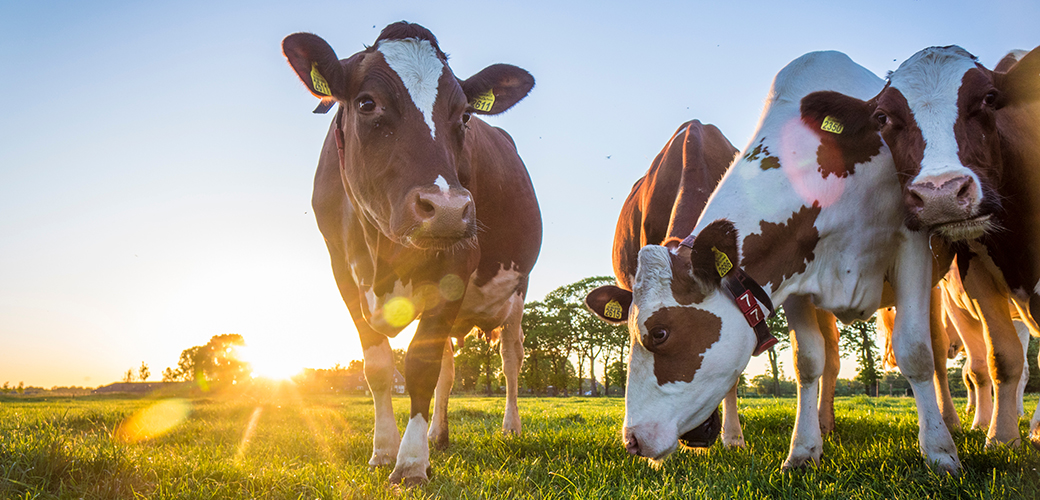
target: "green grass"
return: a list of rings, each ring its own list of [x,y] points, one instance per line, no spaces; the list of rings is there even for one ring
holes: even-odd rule
[[[985,434],[976,430],[955,436],[964,470],[958,478],[931,473],[918,453],[916,416],[912,398],[839,398],[836,403],[837,431],[825,439],[822,465],[787,473],[778,469],[787,453],[794,412],[794,399],[747,399],[740,401],[747,449],[725,450],[718,443],[706,452],[680,451],[656,469],[624,452],[619,436],[624,404],[620,398],[526,398],[519,401],[525,432],[517,438],[500,434],[503,398],[454,397],[450,411],[452,445],[445,451],[432,451],[432,476],[427,486],[403,490],[387,485],[388,468],[371,469],[366,465],[371,449],[372,407],[368,397],[297,396],[287,392],[280,396],[194,399],[190,416],[163,436],[133,444],[116,443],[110,436],[128,415],[154,404],[156,400],[107,397],[69,398],[0,398],[0,498],[712,498],[1037,498],[1040,493],[1040,453],[1027,446],[984,451]],[[394,401],[401,430],[407,419],[407,398]],[[1027,399],[1028,408],[1036,407],[1035,394]],[[1020,422],[1024,435],[1029,422]]]

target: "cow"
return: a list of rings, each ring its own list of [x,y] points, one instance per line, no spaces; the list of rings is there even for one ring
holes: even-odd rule
[[[681,125],[653,161],[646,174],[636,181],[621,210],[616,229],[612,257],[615,275],[619,287],[630,293],[637,270],[639,249],[649,244],[663,245],[674,249],[691,231],[708,199],[738,151],[715,126],[694,120]],[[821,427],[825,435],[834,427],[833,401],[834,389],[840,365],[837,333],[833,316],[820,318],[821,324],[829,325],[826,331],[827,364],[819,404]],[[725,396],[721,420],[722,441],[725,447],[743,447],[744,440],[737,412],[737,394],[735,385]],[[680,441],[688,446],[695,443],[710,444],[716,437],[706,433],[719,427],[708,424],[681,436]],[[593,304],[585,304],[594,312],[600,308]],[[616,319],[605,317],[608,322],[619,323]],[[716,422],[714,413],[707,423]]]
[[[817,109],[802,100],[812,92],[828,90],[868,100],[884,87],[884,81],[839,52],[814,52],[796,59],[776,75],[755,135],[715,189],[692,232],[674,249],[651,244],[640,249],[632,293],[602,288],[589,293],[588,304],[623,303],[633,342],[630,356],[623,439],[629,452],[658,461],[675,451],[677,438],[704,422],[731,388],[760,343],[755,333],[765,314],[758,304],[782,303],[791,326],[798,386],[799,410],[785,469],[820,461],[822,436],[815,404],[825,360],[823,337],[816,310],[829,311],[844,322],[870,318],[885,300],[898,305],[893,343],[895,352],[914,390],[919,418],[921,449],[927,461],[941,471],[959,472],[960,463],[952,437],[943,422],[935,398],[928,315],[933,263],[928,234],[906,227],[902,190],[889,150],[868,120],[854,121],[817,113]]]
[[[1007,297],[1027,306],[1033,318],[1040,314],[1040,171],[1035,166],[1040,163],[1040,50],[1012,52],[992,71],[981,65],[973,55],[958,46],[928,47],[901,64],[882,91],[869,100],[831,94],[815,97],[818,112],[835,114],[839,120],[871,122],[891,149],[899,176],[907,180],[904,191],[908,227],[929,230],[956,244],[960,253],[971,252],[993,280],[993,290],[974,290],[966,283],[968,296],[993,299],[981,302],[992,377],[996,388],[995,411],[987,435],[987,446],[1019,441],[1016,395],[1023,364],[1017,332],[1010,319]],[[1040,421],[1033,419],[1030,439],[1040,447]]]
[[[384,28],[372,46],[341,61],[324,39],[309,33],[290,34],[283,42],[283,52],[304,85],[321,100],[316,113],[340,104],[323,145],[314,184],[312,203],[319,228],[327,245],[337,286],[358,332],[364,352],[364,369],[376,409],[371,466],[395,465],[389,481],[413,484],[427,481],[430,439],[438,448],[448,445],[447,402],[454,374],[451,338],[461,338],[473,330],[499,337],[507,388],[503,431],[518,434],[522,430],[517,407],[518,376],[523,356],[521,320],[529,275],[540,251],[541,219],[532,183],[510,135],[475,116],[500,114],[528,95],[535,81],[524,69],[504,64],[491,65],[464,81],[454,75],[432,32],[418,25],[400,21]],[[421,318],[405,357],[405,385],[410,398],[409,420],[402,438],[394,419],[390,388],[394,365],[389,340],[417,318]],[[437,392],[431,420],[430,402]]]

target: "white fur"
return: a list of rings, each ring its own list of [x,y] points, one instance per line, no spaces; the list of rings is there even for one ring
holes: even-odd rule
[[[972,177],[977,194],[981,196],[980,180],[976,174],[961,164],[958,154],[958,146],[953,131],[954,124],[958,116],[957,99],[963,76],[969,70],[976,67],[976,63],[970,54],[959,47],[954,46],[944,48],[932,47],[919,52],[900,65],[898,69],[890,75],[891,86],[901,92],[906,99],[925,141],[924,153],[919,174],[911,183],[932,182],[938,187],[942,182],[951,178],[966,175]]]
[[[373,436],[373,454],[368,463],[372,466],[380,466],[392,464],[398,452],[401,439],[393,413],[391,394],[391,390],[393,382],[393,357],[389,343],[383,343],[377,346],[366,349],[363,353],[364,357],[366,379],[372,393],[375,412],[375,424]]]
[[[434,183],[440,189],[442,193],[446,193],[449,191],[450,187],[448,183],[443,176],[439,175],[438,176]]]
[[[419,480],[427,480],[426,471],[429,467],[429,448],[427,438],[428,424],[421,414],[417,414],[409,420],[402,440],[395,467],[390,477],[390,482],[398,482],[406,479]]]
[[[413,102],[422,114],[431,132],[431,137],[436,138],[436,128],[433,117],[433,109],[437,96],[440,77],[445,69],[445,65],[438,57],[435,49],[428,40],[404,39],[402,40],[384,40],[378,44],[377,49],[383,56],[390,68],[396,72],[406,87]]]

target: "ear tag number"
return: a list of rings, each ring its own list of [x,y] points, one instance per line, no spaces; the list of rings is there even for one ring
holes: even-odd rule
[[[829,132],[836,134],[841,134],[843,131],[843,125],[831,116],[826,116],[821,126],[821,130]]]
[[[495,96],[492,88],[486,92],[476,97],[471,106],[477,111],[490,112],[495,101]]]
[[[621,306],[617,300],[610,300],[604,307],[603,315],[608,318],[617,320],[621,319],[623,315],[623,311]]]
[[[746,291],[736,299],[737,304],[749,325],[753,327],[764,319],[756,301],[750,291]]]
[[[318,93],[325,96],[331,96],[331,91],[325,78],[318,71],[316,63],[312,63],[310,75],[312,83],[313,89]]]
[[[726,254],[720,251],[715,247],[711,247],[714,255],[716,269],[720,277],[725,276],[734,266]]]

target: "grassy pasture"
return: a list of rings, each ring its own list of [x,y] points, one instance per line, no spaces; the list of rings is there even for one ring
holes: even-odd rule
[[[520,402],[525,434],[510,438],[500,434],[502,398],[455,397],[450,409],[452,447],[432,452],[433,474],[425,487],[402,490],[387,485],[388,468],[371,470],[367,465],[371,445],[372,407],[368,397],[301,396],[285,391],[277,395],[198,399],[182,402],[191,413],[164,435],[132,444],[113,441],[113,432],[126,417],[156,404],[157,400],[111,397],[61,398],[0,398],[0,498],[543,498],[1040,498],[1040,453],[1028,446],[985,451],[983,432],[964,432],[955,437],[965,471],[958,477],[937,476],[928,469],[918,453],[916,416],[912,398],[839,398],[836,404],[837,432],[825,439],[822,466],[786,473],[778,470],[786,454],[794,416],[794,399],[747,399],[740,401],[747,449],[727,451],[717,444],[706,452],[680,451],[657,469],[627,455],[618,438],[624,403],[620,398],[523,398]],[[407,398],[394,401],[401,430],[407,420]],[[1027,408],[1036,407],[1037,395],[1027,397]],[[1029,422],[1021,421],[1023,435]]]

